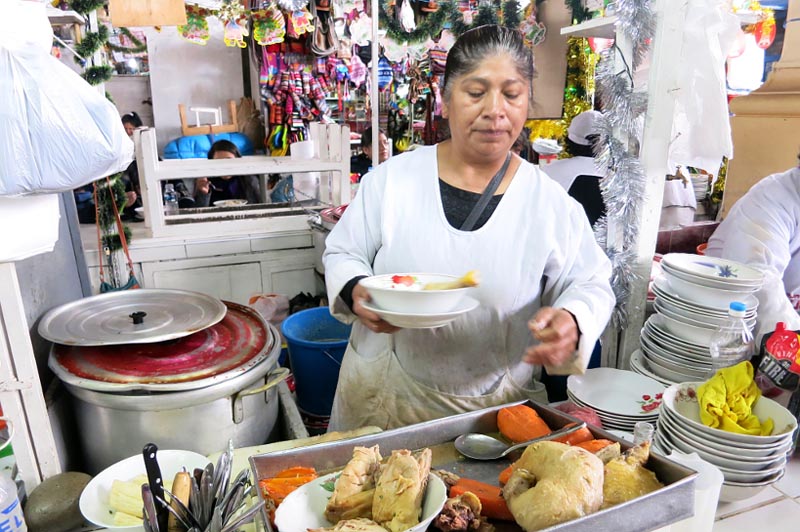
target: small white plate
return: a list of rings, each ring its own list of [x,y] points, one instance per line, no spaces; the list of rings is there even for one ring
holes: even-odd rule
[[[142,531],[143,527],[139,525],[119,527],[113,525],[113,511],[109,506],[109,496],[113,480],[129,481],[140,475],[146,475],[144,461],[142,455],[138,454],[111,465],[93,478],[82,491],[79,502],[80,511],[84,518],[95,525],[113,530]],[[198,453],[181,450],[158,450],[157,457],[165,486],[169,486],[175,475],[185,467],[187,471],[205,467],[209,462],[208,458]]]
[[[135,211],[135,216],[137,219],[144,220],[145,216],[144,211],[144,207],[137,207],[133,210]]]
[[[660,401],[660,395],[664,390],[664,385],[657,381],[634,372],[605,367],[588,369],[584,375],[572,375],[567,378],[567,389],[582,402],[597,409],[631,418],[651,417],[655,408],[650,405]]]
[[[370,302],[363,302],[362,304],[366,309],[376,313],[384,320],[392,325],[402,328],[415,329],[435,328],[443,326],[453,321],[462,315],[473,310],[479,306],[479,302],[475,299],[465,295],[456,309],[449,312],[438,314],[417,314],[393,312],[387,311],[379,308]]]
[[[214,206],[219,207],[232,207],[245,205],[249,202],[245,199],[229,199],[227,200],[219,200],[214,202]]]
[[[708,256],[677,253],[670,253],[663,256],[662,264],[680,271],[706,279],[717,279],[731,285],[760,285],[763,281],[763,274],[759,271],[744,264],[729,260]]]
[[[324,488],[322,484],[335,477],[339,472],[320,477],[306,484],[291,492],[277,508],[275,516],[275,522],[278,532],[305,532],[309,529],[333,526],[324,516],[325,507],[332,493]],[[429,524],[440,512],[447,498],[447,489],[440,477],[430,473],[423,503],[422,514],[420,523],[404,532],[421,532],[427,530]]]

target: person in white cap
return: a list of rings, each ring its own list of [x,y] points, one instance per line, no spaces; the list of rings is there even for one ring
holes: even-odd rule
[[[600,179],[605,176],[603,170],[598,168],[592,152],[592,144],[596,135],[595,124],[602,113],[592,110],[581,113],[574,117],[568,129],[567,144],[567,151],[572,157],[565,159],[561,159],[540,167],[544,172],[563,187],[569,195],[581,203],[592,227],[597,220],[605,215],[605,205],[600,190]]]

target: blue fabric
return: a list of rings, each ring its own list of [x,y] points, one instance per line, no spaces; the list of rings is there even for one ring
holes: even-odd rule
[[[222,133],[211,135],[197,135],[180,137],[171,141],[165,146],[164,150],[163,159],[207,158],[210,149],[213,143],[219,140],[227,140],[235,144],[243,156],[254,154],[254,148],[253,144],[247,136],[241,133]]]

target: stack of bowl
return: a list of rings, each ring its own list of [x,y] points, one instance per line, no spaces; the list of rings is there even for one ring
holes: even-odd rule
[[[711,257],[683,254],[667,254],[662,258],[661,265],[662,274],[653,279],[652,290],[656,298],[653,305],[655,312],[646,322],[640,334],[641,355],[631,357],[631,366],[633,370],[648,376],[656,376],[661,382],[676,383],[704,379],[712,369],[709,348],[710,341],[717,328],[725,322],[728,316],[728,307],[731,302],[738,301],[746,305],[745,321],[751,329],[755,326],[758,301],[754,294],[760,287],[763,280],[762,274],[756,270],[735,262]]]
[[[633,372],[611,368],[604,367],[590,369],[583,375],[571,375],[567,381],[567,394],[570,400],[577,405],[592,408],[601,420],[604,429],[615,429],[632,433],[637,422],[645,422],[654,423],[658,417],[664,385],[659,382]]]
[[[729,432],[705,426],[701,420],[697,392],[703,382],[688,382],[670,386],[663,394],[663,401],[654,442],[656,446],[666,453],[675,450],[685,453],[696,453],[703,459],[719,468],[725,478],[720,500],[728,502],[751,497],[784,476],[788,454],[791,449],[793,432],[797,429],[797,421],[791,413],[776,402],[764,397],[759,397],[752,411],[763,422],[769,417],[775,422],[771,435],[759,436]]]

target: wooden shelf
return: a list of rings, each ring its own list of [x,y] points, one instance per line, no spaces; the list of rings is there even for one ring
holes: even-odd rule
[[[560,30],[561,35],[566,35],[570,37],[588,37],[612,39],[615,38],[617,18],[616,16],[611,16],[607,17],[601,17],[588,20],[576,25],[565,27]]]
[[[71,10],[64,10],[48,7],[47,12],[49,20],[52,26],[53,25],[85,24],[85,19],[75,11]]]

